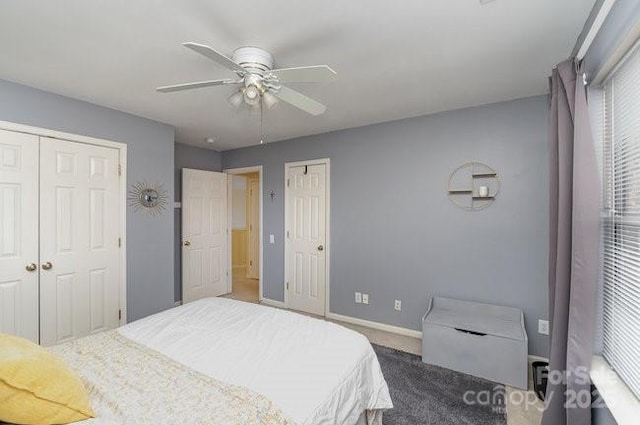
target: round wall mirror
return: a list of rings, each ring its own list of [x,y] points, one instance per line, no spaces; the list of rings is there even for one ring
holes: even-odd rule
[[[155,189],[151,189],[147,188],[142,190],[139,197],[140,202],[144,207],[151,208],[157,206],[159,199],[159,193]]]
[[[160,214],[166,207],[168,200],[167,192],[161,184],[144,182],[137,182],[129,188],[128,198],[129,204],[137,212],[141,210],[153,216]]]

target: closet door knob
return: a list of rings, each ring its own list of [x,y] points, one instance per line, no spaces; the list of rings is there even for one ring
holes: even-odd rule
[[[30,263],[25,267],[27,271],[32,272],[36,270],[37,269],[37,265],[34,263]]]
[[[188,241],[184,241],[184,246],[189,246],[191,245],[190,241],[186,240]]]
[[[43,270],[48,270],[52,269],[53,266],[51,262],[47,262],[43,263],[42,266],[41,266]]]

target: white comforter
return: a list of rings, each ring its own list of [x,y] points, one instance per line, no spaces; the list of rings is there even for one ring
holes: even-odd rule
[[[118,330],[122,335],[162,353],[174,360],[213,378],[248,388],[269,398],[299,425],[351,425],[357,422],[363,411],[379,411],[393,407],[389,392],[374,351],[364,336],[338,325],[283,310],[221,298],[208,298],[157,314],[129,324]]]

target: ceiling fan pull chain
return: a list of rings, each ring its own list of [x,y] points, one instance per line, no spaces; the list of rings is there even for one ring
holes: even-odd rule
[[[264,144],[263,122],[264,107],[261,101],[260,106],[260,144]]]

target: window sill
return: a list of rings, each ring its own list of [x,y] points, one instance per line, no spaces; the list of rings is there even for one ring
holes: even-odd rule
[[[598,391],[609,410],[619,425],[626,425],[637,424],[638,417],[640,417],[640,401],[609,365],[602,356],[597,355],[592,358],[591,370],[590,374],[593,384],[597,387]]]

